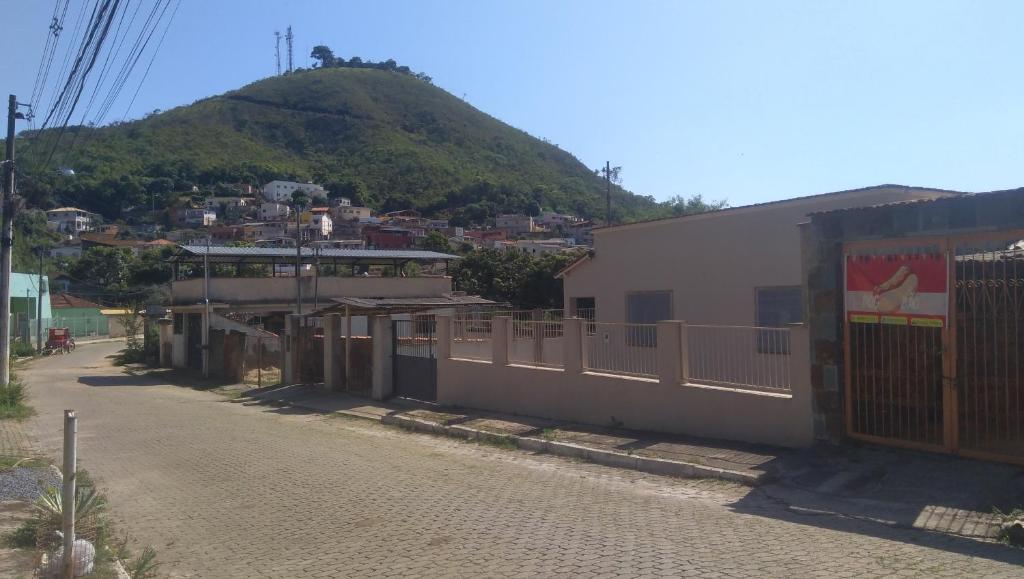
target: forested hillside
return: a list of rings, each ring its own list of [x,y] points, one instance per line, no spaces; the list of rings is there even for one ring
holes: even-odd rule
[[[246,87],[135,121],[98,128],[70,128],[49,164],[30,158],[20,188],[34,206],[76,205],[116,219],[133,206],[163,206],[194,186],[211,191],[236,183],[259,185],[271,179],[286,178],[323,183],[329,191],[350,196],[380,212],[411,207],[433,215],[447,214],[457,223],[480,223],[500,212],[554,210],[603,219],[605,181],[568,152],[499,121],[430,83],[428,77],[377,68],[354,68],[350,66],[312,69],[261,80]],[[628,220],[662,215],[669,209],[650,198],[633,195],[616,186],[613,190],[614,218]],[[18,147],[43,150],[53,135],[25,132]],[[59,173],[60,166],[75,170],[74,177]]]

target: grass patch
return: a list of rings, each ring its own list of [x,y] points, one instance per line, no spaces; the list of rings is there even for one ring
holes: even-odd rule
[[[34,519],[27,520],[20,526],[3,537],[2,543],[6,548],[21,549],[35,549],[39,529],[39,522]]]
[[[502,436],[483,436],[477,439],[480,443],[497,448],[508,450],[513,450],[518,449],[518,446],[512,437],[506,435]]]
[[[2,471],[17,467],[33,468],[46,467],[49,463],[41,459],[29,457],[5,456],[0,456],[0,471]]]
[[[557,435],[555,429],[551,428],[543,428],[540,433],[540,437],[546,440],[555,440]]]
[[[0,419],[7,419],[22,420],[33,415],[35,411],[27,404],[28,392],[27,387],[12,375],[10,381],[5,385],[0,385]]]
[[[146,355],[145,350],[140,346],[138,347],[129,347],[119,351],[113,358],[114,365],[121,366],[132,364],[141,364],[146,362]]]
[[[1020,508],[1016,508],[1008,512],[1004,512],[995,507],[992,512],[1002,519],[1002,524],[999,531],[998,538],[1002,543],[1017,547],[1024,547],[1024,525],[1020,524],[1012,524],[1018,521],[1024,521],[1024,509]]]

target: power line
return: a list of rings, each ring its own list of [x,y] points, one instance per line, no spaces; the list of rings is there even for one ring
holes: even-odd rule
[[[165,26],[164,30],[152,54],[149,62],[144,73],[128,106],[122,119],[123,120],[127,117],[147,77],[159,51],[166,37],[167,33],[181,3],[181,0],[177,0],[173,11]]]

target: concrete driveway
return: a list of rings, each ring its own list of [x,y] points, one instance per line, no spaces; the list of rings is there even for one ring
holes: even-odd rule
[[[1020,576],[1024,553],[998,545],[837,517],[792,512],[776,500],[729,482],[677,480],[403,432],[356,420],[327,417],[294,410],[231,403],[221,396],[126,375],[109,363],[119,344],[82,346],[73,354],[42,359],[20,374],[30,383],[33,403],[39,413],[30,425],[45,452],[58,458],[62,409],[75,408],[80,416],[80,461],[105,487],[116,519],[138,546],[154,545],[168,575],[176,577],[332,577],[377,575],[790,576],[850,577],[901,574],[936,576]]]

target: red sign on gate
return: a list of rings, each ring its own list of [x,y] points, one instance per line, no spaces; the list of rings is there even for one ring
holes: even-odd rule
[[[948,265],[945,256],[933,254],[913,254],[909,255],[848,256],[846,263],[846,296],[845,303],[848,321],[856,323],[877,323],[939,327],[944,326],[948,310]]]

